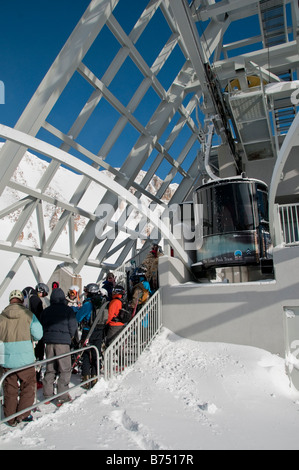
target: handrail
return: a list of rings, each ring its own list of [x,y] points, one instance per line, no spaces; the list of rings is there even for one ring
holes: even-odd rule
[[[142,308],[126,326],[116,338],[109,346],[104,353],[104,375],[106,381],[115,376],[120,374],[129,366],[135,363],[145,348],[147,348],[162,328],[161,301],[160,291],[158,290],[147,302]]]
[[[154,294],[134,317],[125,327],[117,337],[104,352],[104,357],[103,361],[104,367],[104,379],[108,380],[121,373],[129,366],[134,364],[138,359],[141,354],[151,343],[160,331],[162,327],[162,320],[161,297],[159,289]],[[89,345],[85,347],[62,355],[35,362],[26,366],[8,370],[0,379],[0,390],[2,389],[5,378],[11,374],[31,367],[35,367],[64,357],[82,352],[92,348],[95,350],[97,357],[97,373],[96,378],[100,379],[100,370],[99,366],[100,362],[99,351],[94,345]],[[4,423],[22,414],[32,410],[37,406],[53,400],[65,394],[67,392],[61,392],[41,401],[36,402],[31,406],[1,420],[0,424]],[[95,380],[95,376],[77,385],[69,388],[69,390],[77,389],[83,385]],[[0,402],[2,397],[0,395]]]
[[[16,372],[41,365],[67,356],[86,351],[88,349],[94,349],[96,353],[97,357],[97,373],[96,378],[99,379],[100,377],[100,372],[99,363],[100,361],[99,352],[95,345],[89,345],[75,351],[73,350],[67,353],[47,359],[35,362],[23,367],[19,368],[11,369],[4,374],[0,379],[0,391],[3,387],[3,383],[7,376]],[[37,402],[35,399],[35,403],[31,406],[1,420],[0,419],[0,424],[4,423],[25,413],[34,409],[38,405],[40,405],[58,398],[58,397],[63,395],[67,392],[64,391],[56,394],[44,400]],[[69,388],[68,390],[73,390],[78,388],[96,379],[93,377],[79,384]]]
[[[295,245],[299,244],[299,206],[298,202],[293,204],[287,204],[279,205],[280,223],[283,236],[283,242],[287,245]]]

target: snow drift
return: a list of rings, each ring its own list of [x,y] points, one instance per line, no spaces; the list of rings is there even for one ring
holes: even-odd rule
[[[299,411],[299,393],[291,389],[284,368],[284,360],[263,350],[249,347],[224,344],[200,343],[183,339],[164,328],[162,333],[134,366],[128,369],[123,375],[108,382],[103,379],[90,391],[74,395],[74,401],[57,410],[54,405],[43,405],[40,412],[34,413],[35,421],[22,428],[10,428],[4,424],[0,428],[0,449],[79,450],[83,449],[113,451],[118,455],[117,451],[125,450],[132,452],[142,450],[161,452],[177,450],[210,450],[230,449],[234,450],[273,449],[298,449]]]

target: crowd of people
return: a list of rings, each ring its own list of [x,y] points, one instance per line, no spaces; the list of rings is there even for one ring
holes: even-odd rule
[[[3,383],[4,397],[3,409],[5,418],[21,413],[7,421],[8,425],[15,426],[20,422],[27,422],[33,419],[31,411],[20,412],[31,407],[35,401],[37,388],[42,388],[45,401],[50,404],[57,393],[56,403],[58,407],[72,399],[68,392],[71,375],[80,358],[81,378],[84,388],[89,388],[95,385],[98,379],[98,357],[101,357],[103,349],[109,346],[126,324],[146,302],[158,287],[158,258],[162,253],[159,245],[154,245],[142,265],[134,270],[129,276],[125,286],[118,283],[113,273],[108,273],[101,287],[96,283],[91,283],[84,287],[83,300],[81,299],[79,287],[75,285],[70,286],[66,295],[57,282],[53,282],[49,305],[45,300],[49,296],[50,290],[46,284],[39,282],[35,288],[29,286],[21,290],[13,290],[9,296],[9,304],[0,315],[0,376],[12,369],[22,369],[7,375]],[[92,349],[86,349],[74,359],[72,352],[87,344],[88,339],[88,344],[96,347],[99,355]],[[40,361],[47,359],[45,372],[42,367],[30,366],[36,361]],[[103,316],[104,306],[108,310],[107,318]]]

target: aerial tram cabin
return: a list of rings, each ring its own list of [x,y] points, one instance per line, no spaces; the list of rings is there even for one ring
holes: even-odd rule
[[[260,180],[242,177],[213,180],[197,188],[194,194],[194,205],[196,260],[192,267],[195,274],[200,277],[204,275],[210,277],[216,268],[243,266],[258,268],[264,274],[273,272],[272,244],[269,229],[268,192],[268,186]]]

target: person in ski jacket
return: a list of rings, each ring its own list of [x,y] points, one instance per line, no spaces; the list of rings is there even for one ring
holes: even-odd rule
[[[117,336],[125,326],[122,322],[118,320],[119,313],[123,306],[123,298],[125,294],[125,289],[121,286],[115,286],[112,293],[112,299],[109,304],[107,326],[107,331],[106,342],[107,348],[111,343]]]
[[[24,305],[28,308],[34,313],[38,320],[40,320],[41,313],[43,312],[43,305],[42,301],[38,295],[37,291],[33,287],[27,286],[29,287],[24,288],[22,292],[24,296]]]
[[[72,308],[75,313],[76,314],[81,306],[82,306],[79,295],[79,287],[75,285],[72,285],[69,289],[67,294],[66,297],[66,304],[70,307]],[[80,340],[79,329],[77,328],[76,332],[73,339],[71,347],[73,348],[71,349],[78,349],[80,344]]]
[[[9,300],[9,304],[2,312],[0,316],[0,341],[3,342],[3,355],[0,356],[0,364],[5,372],[11,369],[20,368],[34,363],[35,359],[32,341],[38,341],[43,335],[43,331],[42,326],[34,314],[24,306],[24,297],[22,291],[15,290],[10,293]],[[35,400],[36,382],[35,366],[8,375],[4,382],[4,416],[8,417],[33,405]],[[18,422],[31,420],[30,410],[8,421],[8,425],[15,426]]]
[[[146,278],[146,274],[147,270],[144,266],[142,266],[138,268],[137,267],[130,279],[133,285],[132,292],[132,299],[130,303],[131,308],[137,311],[145,304],[152,294],[152,291],[149,283]]]
[[[75,285],[72,285],[69,289],[67,294],[66,297],[67,305],[73,308],[73,309],[76,313],[81,306],[82,306],[79,295],[79,287]]]
[[[103,283],[102,287],[108,292],[108,300],[111,301],[112,299],[112,291],[116,284],[116,280],[114,274],[110,272],[109,272],[106,277],[106,279]]]
[[[66,305],[65,294],[61,288],[57,288],[52,291],[50,299],[50,306],[45,309],[41,316],[41,320],[44,330],[44,341],[46,345],[46,355],[47,359],[57,356],[69,353],[72,339],[75,334],[78,325],[76,319],[75,314],[71,307]],[[57,389],[58,393],[66,392],[58,398],[58,405],[70,400],[70,396],[67,392],[69,385],[71,374],[71,354],[62,358],[46,363],[46,370],[43,382],[43,391],[45,399],[52,397],[54,394],[54,382],[58,374]]]
[[[159,257],[163,255],[163,253],[161,247],[157,244],[153,244],[152,249],[143,262],[143,265],[146,269],[146,278],[149,283],[150,283],[152,290],[156,291],[159,287],[158,269]]]
[[[92,326],[95,316],[96,306],[100,307],[106,299],[104,294],[108,295],[106,291],[104,293],[96,283],[89,283],[84,289],[86,299],[83,303],[82,307],[77,311],[76,318],[79,323],[81,323],[82,327],[81,346],[83,346],[87,338],[91,326]],[[87,384],[82,385],[82,387],[87,389],[94,386],[97,382],[97,355],[93,348],[84,352],[82,356],[82,382],[85,382],[91,378],[95,379]],[[96,347],[101,358],[102,345],[104,338],[105,325],[97,325],[92,334],[88,340],[88,344]],[[101,362],[98,366],[101,367]]]
[[[49,289],[47,285],[43,283],[38,283],[35,289],[36,290],[38,295],[42,302],[43,306],[43,308],[45,308],[47,307],[49,303],[47,297],[49,294]]]
[[[32,287],[28,286],[28,287],[24,288],[22,292],[24,296],[24,304],[36,317],[40,322],[41,315],[44,309],[44,306],[42,301],[36,290]],[[43,338],[41,338],[37,343],[34,350],[35,354],[36,360],[40,361],[44,359],[45,349]],[[37,380],[40,384],[40,371],[37,371]]]
[[[93,298],[99,295],[100,291],[99,286],[95,283],[91,283],[84,287],[84,291],[85,299],[82,305],[76,312],[76,318],[79,324],[80,323],[82,327],[82,331],[86,336],[89,330],[92,323],[93,306],[92,301]]]

